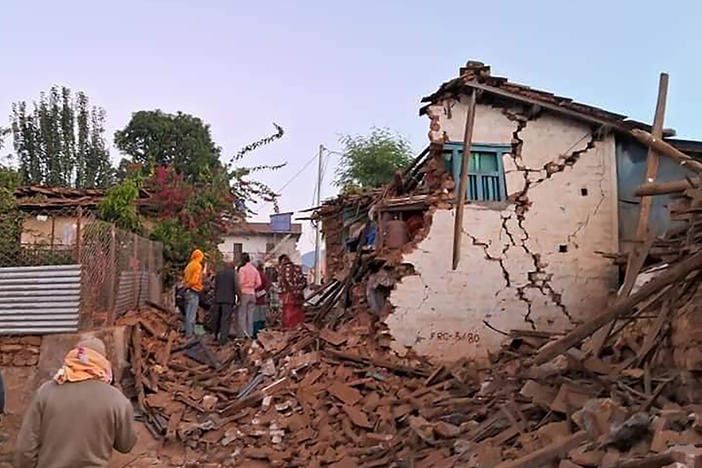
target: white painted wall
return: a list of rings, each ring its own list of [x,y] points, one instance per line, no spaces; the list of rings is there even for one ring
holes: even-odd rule
[[[223,241],[218,247],[226,259],[231,258],[233,251],[233,245],[236,243],[242,243],[244,253],[249,253],[254,261],[259,260],[263,260],[266,254],[266,247],[269,242],[277,244],[280,240],[280,234],[276,240],[273,235],[259,234],[248,235],[226,236]],[[278,255],[285,253],[288,254],[293,262],[299,264],[301,260],[299,252],[297,248],[297,242],[300,236],[292,236],[283,242],[275,254],[276,260]]]
[[[616,287],[616,269],[597,252],[616,252],[617,234],[614,138],[610,136],[582,154],[575,164],[547,177],[546,164],[563,162],[562,156],[586,148],[591,136],[589,126],[551,114],[543,114],[518,133],[524,142],[520,158],[515,162],[510,154],[505,157],[507,194],[516,194],[524,189],[526,179],[517,166],[531,168],[527,175],[532,184],[527,192],[531,205],[520,224],[512,202],[467,204],[464,217],[461,258],[457,271],[450,270],[454,219],[454,210],[440,210],[435,213],[429,235],[403,260],[414,265],[417,275],[403,278],[389,298],[395,309],[386,320],[394,339],[393,347],[402,354],[410,346],[418,353],[446,360],[467,357],[486,359],[489,352],[498,350],[504,337],[485,325],[484,321],[501,330],[534,328],[538,330],[560,331],[604,308],[609,291]],[[475,143],[510,143],[518,122],[510,121],[500,109],[478,104],[473,139]],[[449,114],[445,106],[439,119],[448,141],[461,141],[465,119],[465,105],[455,102]]]

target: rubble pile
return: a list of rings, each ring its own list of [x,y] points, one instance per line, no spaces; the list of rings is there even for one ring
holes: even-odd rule
[[[629,255],[624,283],[609,307],[564,334],[531,330],[509,330],[502,350],[485,365],[465,360],[437,365],[410,353],[402,359],[389,350],[390,339],[377,313],[370,313],[362,292],[370,274],[367,258],[360,249],[345,278],[332,281],[320,292],[307,324],[294,331],[264,330],[254,342],[236,340],[222,348],[204,338],[189,342],[177,331],[179,315],[156,307],[127,314],[120,322],[133,326],[130,341],[131,374],[122,386],[135,400],[141,417],[154,436],[164,441],[160,451],[149,455],[155,464],[229,466],[255,461],[266,466],[354,466],[577,467],[615,467],[702,466],[702,386],[697,374],[702,368],[702,321],[702,209],[702,191],[690,188],[679,197],[676,214],[684,226],[661,238],[651,237]]]
[[[436,451],[449,455],[465,421],[444,418],[453,414],[466,396],[474,391],[473,379],[466,376],[476,373],[465,363],[451,370],[430,367],[428,363],[417,359],[398,359],[383,351],[369,314],[361,314],[335,331],[307,325],[293,332],[266,330],[250,345],[242,342],[220,347],[209,341],[188,348],[181,335],[174,331],[178,318],[153,308],[130,313],[122,319],[122,324],[133,325],[130,347],[133,382],[124,382],[124,392],[135,398],[147,426],[154,436],[166,441],[158,460],[182,463],[185,459],[194,463],[214,462],[232,466],[245,460],[265,460],[275,465],[312,466],[386,466],[396,460],[419,460]],[[199,346],[203,354],[189,352]],[[188,447],[188,452],[179,452],[178,447]]]
[[[641,459],[680,460],[691,455],[680,447],[702,443],[702,406],[694,406],[701,385],[691,374],[682,374],[671,368],[668,338],[650,339],[650,326],[630,326],[612,334],[599,357],[592,356],[590,340],[540,365],[530,365],[541,351],[564,337],[533,331],[516,331],[487,370],[465,360],[439,367],[419,359],[400,359],[391,355],[373,329],[371,315],[361,314],[335,331],[307,326],[294,332],[264,331],[253,344],[235,343],[221,348],[208,341],[203,348],[212,351],[191,356],[181,335],[174,332],[175,318],[153,308],[128,315],[124,322],[134,324],[131,341],[133,384],[124,386],[134,397],[153,436],[167,441],[157,456],[158,463],[214,463],[230,467],[247,460],[262,460],[274,466],[436,466],[544,466],[564,456],[575,466],[661,466],[616,463]],[[524,456],[538,460],[524,465]]]

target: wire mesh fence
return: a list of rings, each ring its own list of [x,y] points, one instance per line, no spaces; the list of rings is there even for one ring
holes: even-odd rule
[[[117,317],[129,310],[142,306],[147,300],[158,301],[161,289],[160,273],[163,267],[162,245],[138,235],[117,228],[113,225],[96,219],[93,211],[80,206],[16,210],[0,209],[0,269],[10,267],[30,267],[56,265],[80,265],[80,290],[79,329],[88,329],[112,324]]]
[[[78,212],[78,208],[67,208],[59,210],[39,210],[27,212],[14,209],[0,211],[0,266],[7,267],[54,265],[62,265],[76,263],[77,257],[76,245]]]
[[[92,219],[84,226],[80,237],[82,241],[79,247],[79,256],[83,269],[81,307],[81,321],[87,327],[113,323],[114,319],[127,311],[143,306],[147,299],[158,303],[161,289],[160,274],[163,267],[162,245],[135,234],[116,228],[112,224]]]

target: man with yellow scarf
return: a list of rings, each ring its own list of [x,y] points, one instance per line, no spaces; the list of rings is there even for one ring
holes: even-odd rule
[[[133,423],[133,410],[130,402],[120,391],[111,385],[112,377],[111,363],[106,358],[105,344],[95,337],[80,343],[67,354],[61,367],[52,380],[42,385],[36,392],[25,414],[22,426],[18,435],[15,462],[17,468],[88,468],[107,467],[113,449],[126,454],[134,447],[136,440]]]

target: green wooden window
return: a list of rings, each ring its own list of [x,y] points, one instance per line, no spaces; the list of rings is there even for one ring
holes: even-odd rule
[[[500,201],[506,198],[505,180],[502,155],[511,151],[510,145],[492,144],[472,144],[471,149],[471,156],[469,164],[469,173],[466,199],[480,201]],[[463,144],[450,142],[444,145],[443,153],[446,170],[452,174],[456,184],[455,191],[458,192],[458,183],[463,154]]]

